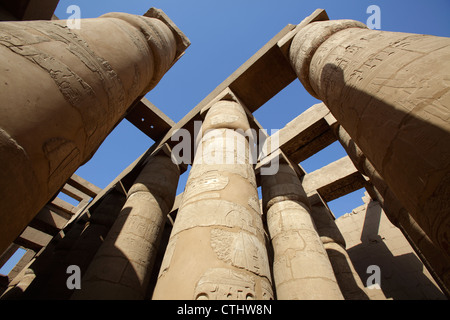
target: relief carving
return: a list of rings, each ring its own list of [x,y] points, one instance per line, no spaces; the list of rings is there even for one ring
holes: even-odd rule
[[[218,200],[210,199],[206,201],[193,202],[183,206],[178,214],[177,219],[172,231],[172,235],[178,234],[179,232],[196,227],[221,226],[231,228],[239,228],[257,236],[262,239],[263,237],[263,226],[260,216],[240,205],[224,200]]]
[[[187,203],[188,201],[202,193],[212,191],[217,191],[222,190],[228,185],[229,181],[228,177],[222,175],[217,171],[215,172],[209,172],[199,177],[195,178],[190,177],[189,181],[186,188],[183,198],[183,202]]]
[[[201,277],[196,286],[194,293],[194,300],[252,300],[256,299],[255,284],[255,279],[251,276],[245,273],[235,271],[223,268],[215,268],[209,270]]]
[[[270,282],[263,278],[259,282],[261,294],[258,293],[257,281],[254,277],[247,273],[223,268],[215,268],[207,270],[197,283],[194,293],[194,299],[197,300],[273,300],[273,291]]]
[[[219,229],[211,229],[211,246],[219,259],[236,267],[250,271],[256,274],[270,279],[270,273],[267,252],[263,242],[254,236],[245,232],[236,232]]]

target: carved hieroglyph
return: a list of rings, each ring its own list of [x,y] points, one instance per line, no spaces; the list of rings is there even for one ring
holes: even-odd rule
[[[292,41],[289,54],[291,63],[303,85],[311,94],[325,103],[337,120],[360,148],[393,193],[431,240],[450,256],[450,216],[448,212],[448,202],[450,191],[450,110],[450,94],[448,76],[450,72],[450,39],[436,36],[369,30],[362,23],[349,20],[313,22],[299,31]]]
[[[145,94],[155,86],[176,58],[177,49],[176,36],[162,20],[120,13],[111,13],[98,18],[82,20],[82,29],[69,29],[63,21],[0,22],[0,131],[0,192],[3,200],[0,204],[0,231],[3,235],[0,245],[0,253],[15,239],[33,217],[58,191],[78,167],[89,159],[136,99]]]
[[[244,110],[239,104],[229,101],[220,101],[211,107],[202,126],[203,134],[198,140],[199,146],[190,173],[181,205],[176,218],[160,271],[158,281],[154,290],[153,299],[272,299],[271,277],[259,204],[255,177],[249,153],[249,146],[246,137],[233,129],[247,130],[249,126]]]
[[[72,295],[72,299],[144,299],[152,270],[160,238],[162,227],[166,220],[166,216],[173,205],[180,172],[178,166],[174,164],[168,156],[164,155],[152,156],[129,191],[126,203],[82,279],[81,288]]]
[[[267,223],[274,252],[273,270],[277,299],[284,300],[343,299],[326,252],[310,215],[310,210],[306,195],[294,170],[287,164],[281,163],[277,174],[270,176],[261,176],[264,209],[267,215]]]
[[[255,280],[253,275],[237,270],[232,270],[224,268],[215,268],[209,270],[201,277],[196,286],[194,294],[194,298],[197,300],[254,300],[257,296]],[[261,300],[270,300],[272,297],[272,289],[269,281],[263,279],[261,282],[261,289],[262,295]]]

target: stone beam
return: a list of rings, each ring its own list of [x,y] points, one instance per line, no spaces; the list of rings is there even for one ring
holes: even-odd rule
[[[318,21],[326,21],[330,19],[324,9],[316,9],[311,15],[302,20],[300,24],[299,24],[292,30],[279,40],[277,44],[280,49],[287,58],[289,54],[289,49],[293,39],[298,32],[310,23]]]
[[[65,201],[60,199],[61,198],[54,198],[48,205],[51,207],[53,207],[65,213],[66,214],[71,216],[71,215],[75,214],[76,210],[75,209],[76,207]]]
[[[42,248],[46,246],[52,240],[53,236],[48,234],[44,232],[29,226],[28,225],[20,235],[14,242],[19,245],[33,250],[37,252]]]
[[[94,197],[102,191],[102,189],[98,187],[86,180],[79,176],[75,174],[73,174],[69,179],[67,182],[68,185],[73,187],[85,194],[91,197]]]
[[[308,195],[312,193],[316,190],[326,202],[333,200],[364,187],[365,183],[365,179],[363,177],[355,167],[349,157],[346,156],[322,168],[305,175],[303,178],[302,183],[305,191]]]
[[[63,214],[47,205],[40,211],[28,226],[35,228],[41,231],[54,236],[55,235],[66,226],[71,217],[63,213]]]
[[[61,191],[62,192],[67,195],[78,201],[88,200],[92,197],[82,192],[76,188],[68,184],[66,184]]]
[[[326,119],[330,112],[324,103],[319,103],[311,107],[287,124],[286,126],[276,133],[279,140],[279,147],[293,162],[298,163],[306,159],[336,141],[336,137]],[[267,142],[268,144],[274,138],[270,137]]]
[[[58,234],[71,220],[75,219],[82,210],[88,203],[92,196],[93,196],[102,190],[78,176],[74,175],[72,180],[78,182],[73,184],[82,188],[85,192],[80,191],[79,189],[71,185],[66,184],[61,191],[79,202],[78,206],[75,206],[57,197],[43,207],[28,225],[27,228],[31,228],[31,230],[37,230],[52,237]],[[26,236],[22,235],[16,240],[26,247],[27,244],[32,246],[28,249],[36,249],[36,241],[28,241]],[[92,194],[90,195],[86,194],[86,192]],[[29,232],[24,235],[30,234]],[[37,233],[31,233],[34,235]]]
[[[143,98],[134,105],[131,110],[125,118],[154,141],[156,141],[163,137],[176,123],[172,120],[159,109],[148,100],[145,98]]]

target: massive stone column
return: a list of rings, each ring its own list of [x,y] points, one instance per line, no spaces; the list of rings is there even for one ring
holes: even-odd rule
[[[449,118],[450,94],[448,76],[450,72],[450,39],[434,36],[369,30],[361,23],[349,20],[315,22],[302,29],[293,39],[290,49],[290,60],[301,82],[310,93],[324,102],[372,164],[401,203],[424,231],[446,254],[450,255],[449,238],[450,224],[449,205],[450,183],[450,123]]]
[[[81,29],[69,29],[63,21],[0,22],[0,192],[2,200],[0,204],[0,252],[6,249],[33,217],[58,191],[79,166],[88,160],[137,98],[144,95],[156,85],[180,54],[181,43],[187,43],[184,36],[161,12],[160,19],[119,13],[111,13],[95,19],[81,20]]]
[[[310,206],[306,194],[296,173],[290,165],[285,163],[280,163],[278,174],[272,175],[261,175],[261,181],[264,211],[267,216],[267,223],[274,253],[273,270],[277,299],[284,300],[312,300],[321,299],[341,300],[343,297],[337,282],[330,262],[322,242],[318,234],[310,213]]]
[[[198,147],[186,186],[181,205],[176,218],[153,295],[153,299],[208,299],[212,300],[237,299],[273,299],[271,278],[259,203],[255,176],[249,151],[249,142],[243,133],[250,128],[246,113],[241,105],[233,101],[220,101],[212,105],[206,116],[196,143]]]
[[[335,276],[345,300],[367,300],[369,299],[364,286],[346,250],[346,246],[345,241],[335,222],[332,214],[327,205],[318,193],[315,193],[308,198],[311,205],[311,214],[318,233],[330,260]]]
[[[92,261],[82,279],[81,288],[72,295],[72,299],[101,299],[130,300],[143,299],[146,293],[166,217],[173,205],[180,173],[178,165],[174,164],[168,155],[162,154],[150,157],[150,158],[127,194],[127,200],[118,217]]]
[[[95,208],[91,207],[88,212],[85,213],[63,229],[64,237],[61,238],[57,237],[53,239],[39,255],[34,263],[30,265],[29,269],[35,274],[36,278],[19,298],[29,300],[68,300],[74,291],[66,286],[68,275],[67,270],[69,266],[74,265],[79,266],[81,275],[83,275],[96,253],[121,210],[125,202],[126,198],[124,194],[114,189],[107,193]],[[22,285],[21,289],[25,289]]]
[[[441,248],[435,245],[402,205],[386,184],[384,180],[341,125],[336,124],[332,126],[336,136],[343,147],[358,170],[369,179],[368,184],[366,188],[380,204],[391,223],[400,229],[424,264],[426,265],[433,277],[447,296],[450,296],[450,259],[443,253]]]

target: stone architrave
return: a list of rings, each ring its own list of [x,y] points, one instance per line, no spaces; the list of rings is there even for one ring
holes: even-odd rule
[[[0,144],[0,192],[2,199],[0,203],[0,252],[7,248],[39,211],[62,187],[79,166],[89,160],[106,137],[138,98],[144,95],[156,85],[177,58],[177,41],[185,36],[173,31],[171,24],[159,19],[122,13],[110,13],[94,19],[82,19],[80,29],[69,29],[64,20],[13,22],[0,22]]]
[[[153,295],[153,299],[220,300],[228,299],[249,300],[273,299],[271,277],[255,177],[248,140],[243,133],[250,128],[246,113],[241,105],[233,101],[218,101],[208,110],[197,141],[197,150],[180,207],[169,240]]]
[[[173,163],[169,156],[162,154],[150,158],[129,191],[126,202],[104,241],[89,266],[81,282],[81,289],[74,292],[72,299],[86,299],[143,300],[146,294],[164,224],[166,217],[173,205],[180,172],[179,167]]]
[[[282,300],[342,300],[343,298],[326,251],[318,234],[310,213],[310,206],[306,194],[296,173],[290,165],[285,163],[280,163],[279,172],[274,175],[261,175],[261,181],[264,213],[266,213],[268,229],[274,252],[273,270],[277,299]]]
[[[450,183],[450,85],[448,79],[450,72],[450,39],[436,36],[371,30],[361,23],[353,20],[337,20],[322,22],[314,22],[300,30],[292,42],[289,54],[291,63],[304,87],[315,97],[323,101],[373,165],[393,193],[418,224],[430,238],[445,254],[450,255],[450,224],[449,205]]]

